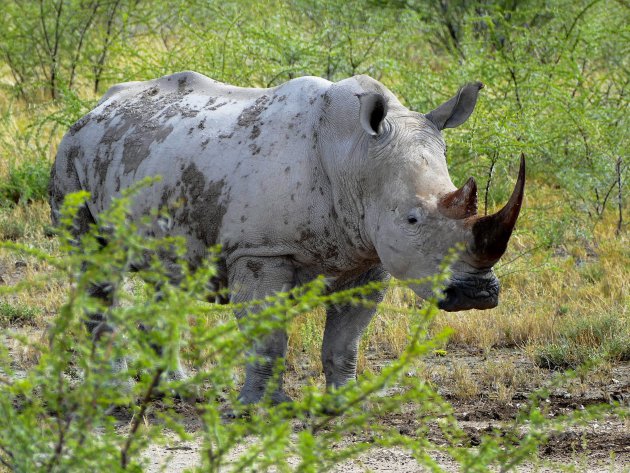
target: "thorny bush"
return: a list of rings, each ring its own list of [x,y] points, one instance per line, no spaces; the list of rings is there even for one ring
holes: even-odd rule
[[[151,444],[166,441],[167,431],[183,440],[198,436],[201,446],[201,462],[195,471],[264,471],[272,466],[278,471],[329,471],[332,466],[377,446],[401,446],[432,471],[442,471],[431,455],[438,451],[447,452],[467,471],[487,471],[492,464],[507,472],[534,453],[547,432],[593,416],[604,408],[587,409],[567,417],[546,418],[537,393],[514,423],[485,435],[479,448],[468,448],[468,437],[457,424],[451,406],[438,395],[435,388],[421,377],[409,375],[418,359],[443,345],[447,332],[430,339],[425,327],[436,314],[436,296],[419,308],[386,307],[411,320],[407,346],[399,358],[375,373],[363,373],[356,382],[328,393],[313,384],[304,388],[294,402],[273,406],[268,398],[255,408],[240,406],[236,398],[238,379],[232,375],[247,361],[247,349],[252,341],[288,324],[298,315],[330,303],[366,304],[364,295],[383,286],[378,284],[330,294],[323,278],[285,293],[246,304],[266,308],[237,323],[231,313],[237,306],[208,303],[216,295],[207,285],[216,271],[212,252],[204,266],[192,271],[184,261],[184,241],[171,237],[152,239],[141,237],[138,226],[126,219],[133,195],[151,182],[142,182],[112,203],[111,208],[100,216],[99,224],[77,240],[73,236],[73,218],[88,196],[84,193],[71,194],[66,200],[59,236],[62,251],[54,254],[13,242],[0,242],[0,249],[40,260],[53,267],[55,271],[0,289],[0,294],[24,290],[33,285],[49,283],[51,277],[69,281],[67,297],[41,340],[33,341],[8,330],[4,335],[28,346],[38,354],[37,363],[28,370],[18,371],[6,344],[0,346],[0,469],[15,472],[143,471],[149,460],[142,452]],[[111,308],[100,307],[100,302],[87,296],[88,285],[96,281],[122,282],[130,263],[141,260],[150,264],[136,276],[134,288],[120,284],[116,295],[120,303]],[[117,330],[95,342],[83,325],[87,313],[104,309]],[[404,434],[380,420],[404,409],[417,418],[419,428],[411,434]],[[193,376],[183,381],[169,381],[164,377],[180,347]],[[176,287],[168,283],[168,270],[159,255],[177,255],[183,281]],[[437,295],[447,276],[454,251],[432,281]],[[183,423],[192,408],[201,428],[195,433],[187,432]],[[128,369],[118,372],[111,367],[123,358],[129,360]],[[430,440],[429,430],[443,439],[439,445]],[[138,330],[138,326],[148,322],[153,330]],[[229,407],[235,415],[226,421],[225,411]],[[159,217],[156,212],[139,225]],[[340,441],[356,433],[353,442]],[[402,287],[412,282],[391,282]],[[152,347],[161,345],[160,354]]]

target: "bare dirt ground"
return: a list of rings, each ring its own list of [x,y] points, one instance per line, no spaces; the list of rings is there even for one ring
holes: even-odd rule
[[[536,368],[520,350],[496,350],[490,355],[464,349],[454,349],[445,356],[433,356],[423,364],[425,376],[428,371],[438,381],[445,377],[439,391],[453,405],[456,418],[468,437],[468,446],[475,448],[485,433],[500,428],[514,419],[532,391],[555,375],[552,371]],[[630,422],[612,416],[552,434],[546,443],[539,448],[537,457],[515,470],[521,472],[545,472],[568,471],[596,473],[602,472],[630,472]],[[603,374],[592,376],[584,380],[576,380],[561,388],[554,388],[544,402],[547,416],[552,417],[583,409],[587,406],[615,401],[630,406],[630,362],[611,367]],[[498,398],[491,388],[484,390],[480,381],[481,390],[469,399],[463,401],[457,380],[448,379],[448,373],[453,371],[453,366],[466,366],[475,379],[483,379],[489,356],[493,357],[490,363],[516,366],[515,371],[528,378],[521,382],[518,389]],[[418,465],[409,453],[399,448],[385,448],[376,446],[371,451],[339,466],[336,471],[350,473],[367,471],[400,473],[428,471]],[[149,472],[182,472],[198,464],[202,453],[200,441],[180,442],[173,437],[173,442],[165,446],[151,446],[146,453],[150,461]],[[413,405],[403,411],[380,419],[383,424],[398,429],[400,433],[413,437],[421,422],[415,415]],[[453,460],[440,450],[431,454],[444,470],[450,472],[461,471]],[[436,427],[430,431],[429,436],[433,443],[439,446],[446,444]],[[358,435],[344,439],[344,446],[367,439]],[[193,433],[199,428],[192,413],[187,428]],[[296,373],[288,372],[288,383],[296,382]],[[231,454],[236,458],[245,449],[245,445]],[[385,360],[373,360],[378,364],[385,364]]]
[[[538,458],[519,467],[515,471],[526,473],[533,472],[546,472],[569,471],[589,473],[620,472],[630,472],[630,440],[628,436],[628,426],[618,421],[607,420],[583,429],[575,429],[552,436],[547,444],[540,449]],[[353,460],[345,462],[333,471],[347,473],[355,473],[368,471],[400,473],[429,471],[417,464],[414,458],[402,448],[385,448],[377,446]],[[197,441],[183,442],[177,440],[173,437],[173,442],[163,446],[153,445],[144,453],[149,460],[147,472],[154,473],[161,471],[176,473],[183,472],[198,465],[202,454],[201,444]],[[498,427],[497,422],[487,421],[481,422],[463,421],[462,425],[470,435],[472,445],[484,430]],[[456,462],[443,452],[435,451],[430,454],[445,472],[456,472],[461,471]],[[240,449],[233,451],[231,456],[236,459],[245,449],[247,445],[243,445]],[[345,446],[359,439],[347,439]],[[398,419],[391,419],[396,423],[403,423]]]

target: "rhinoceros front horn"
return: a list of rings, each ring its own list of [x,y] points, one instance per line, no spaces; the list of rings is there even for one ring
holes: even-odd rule
[[[473,241],[469,249],[479,265],[489,267],[495,264],[504,253],[520,212],[524,193],[525,177],[525,157],[521,155],[519,174],[514,190],[507,204],[499,211],[492,215],[471,218]]]

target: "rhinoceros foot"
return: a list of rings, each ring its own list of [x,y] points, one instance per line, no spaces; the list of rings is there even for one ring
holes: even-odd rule
[[[255,404],[259,402],[263,399],[264,394],[264,390],[252,389],[243,389],[240,394],[238,399],[240,403],[244,405]],[[294,400],[289,396],[282,390],[277,390],[272,393],[270,398],[271,404],[276,405],[283,403],[291,402]]]

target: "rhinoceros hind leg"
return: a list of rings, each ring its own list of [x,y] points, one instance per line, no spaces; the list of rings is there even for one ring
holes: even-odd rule
[[[358,348],[361,336],[376,312],[376,304],[383,300],[385,289],[374,291],[366,297],[369,305],[334,305],[328,308],[322,348],[322,363],[328,388],[342,386],[356,378]],[[362,286],[375,281],[388,282],[390,275],[381,267],[377,267],[366,272],[355,279],[333,289],[340,291]]]
[[[274,257],[241,257],[228,270],[231,302],[237,304],[262,299],[280,292],[288,291],[293,287],[295,279],[295,269],[288,258]],[[285,358],[287,346],[287,334],[285,330],[275,330],[256,342],[248,353],[256,357],[256,361],[248,363],[246,370],[246,378],[238,399],[244,404],[258,403],[266,394],[268,383],[273,376],[278,362]],[[277,381],[277,387],[270,396],[273,403],[289,402],[290,398],[283,392],[282,374]],[[255,311],[260,311],[263,307],[257,304],[255,307],[239,310],[236,314],[242,328],[244,318]]]

